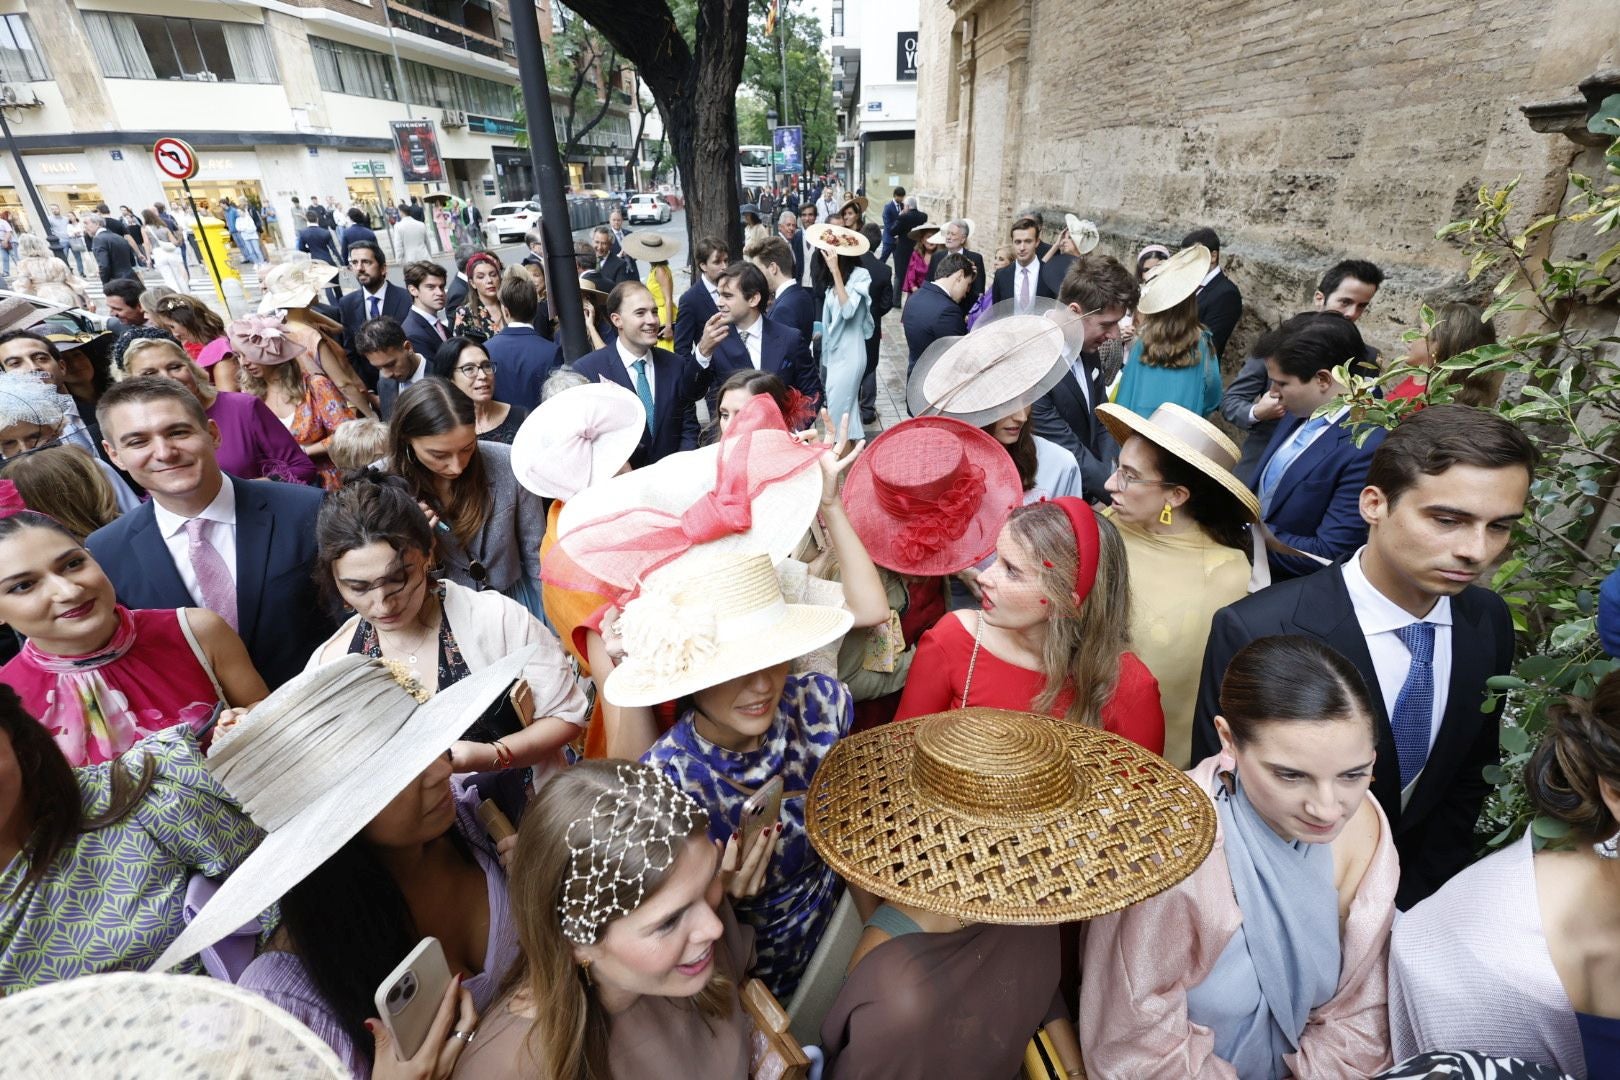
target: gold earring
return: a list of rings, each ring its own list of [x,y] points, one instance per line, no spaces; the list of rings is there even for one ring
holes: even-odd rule
[[[588,988],[594,988],[594,984],[590,972],[591,961],[587,960],[580,963],[580,971]]]
[[[1163,525],[1170,526],[1173,522],[1173,509],[1171,504],[1167,500],[1159,516],[1159,522]]]

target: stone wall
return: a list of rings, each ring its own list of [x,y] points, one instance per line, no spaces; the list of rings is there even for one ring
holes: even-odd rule
[[[1029,205],[1045,210],[1050,234],[1066,209],[1099,222],[1107,251],[1128,260],[1143,242],[1174,243],[1193,226],[1211,225],[1221,234],[1229,273],[1244,291],[1247,313],[1227,362],[1265,324],[1309,305],[1319,272],[1341,257],[1370,257],[1390,276],[1362,330],[1387,350],[1414,321],[1420,300],[1469,296],[1455,245],[1433,239],[1436,228],[1470,210],[1477,188],[1523,177],[1517,201],[1525,222],[1556,208],[1565,191],[1564,174],[1581,149],[1561,136],[1532,133],[1519,105],[1570,95],[1579,80],[1620,58],[1620,5],[1606,0],[1369,0],[1335,7],[1284,0],[940,0],[922,5],[917,143],[919,196],[933,218],[964,213],[979,223],[975,246],[989,255],[1017,211]]]

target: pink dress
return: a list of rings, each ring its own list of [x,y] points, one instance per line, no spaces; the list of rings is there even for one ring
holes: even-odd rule
[[[118,605],[119,626],[103,650],[83,656],[59,656],[42,653],[31,641],[0,670],[0,681],[14,688],[28,712],[48,729],[71,766],[95,765],[120,755],[146,735],[182,723],[197,728],[206,723],[220,699],[213,678],[181,626],[183,609],[128,609]]]
[[[914,249],[908,264],[901,291],[908,294],[914,291],[928,280],[928,259],[922,255],[920,249]]]

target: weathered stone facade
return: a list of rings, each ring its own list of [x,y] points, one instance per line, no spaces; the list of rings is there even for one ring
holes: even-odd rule
[[[1002,239],[1015,211],[1030,205],[1046,212],[1049,234],[1067,209],[1100,223],[1106,251],[1128,260],[1146,242],[1174,243],[1195,225],[1213,225],[1222,236],[1229,273],[1244,291],[1247,313],[1227,362],[1261,327],[1308,305],[1319,273],[1339,257],[1370,257],[1390,276],[1362,330],[1388,350],[1415,320],[1420,300],[1469,295],[1454,245],[1434,239],[1435,228],[1471,210],[1477,188],[1523,177],[1517,201],[1525,222],[1555,209],[1565,193],[1565,172],[1583,148],[1559,135],[1533,133],[1518,106],[1569,96],[1581,79],[1620,60],[1620,4],[1612,0],[1370,0],[1337,6],[1274,0],[930,0],[922,5],[917,190],[932,218],[965,213],[979,224],[973,247],[989,254]]]

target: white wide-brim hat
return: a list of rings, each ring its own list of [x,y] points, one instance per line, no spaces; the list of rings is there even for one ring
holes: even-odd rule
[[[91,975],[37,987],[0,999],[0,1059],[8,1076],[81,1080],[170,1080],[177,1077],[205,1077],[220,1080],[341,1080],[351,1075],[327,1044],[302,1023],[263,996],[216,979],[188,975],[118,972]]]
[[[866,254],[870,249],[870,243],[862,233],[842,226],[828,223],[818,223],[808,227],[805,231],[806,242],[819,250],[832,252],[837,255],[857,257]]]
[[[162,972],[221,940],[267,909],[352,839],[438,758],[520,677],[534,646],[515,651],[422,702],[407,686],[398,664],[351,653],[295,677],[258,704],[236,726],[216,738],[207,759],[208,769],[267,835],[149,970]]]
[[[288,309],[308,307],[316,301],[323,289],[332,284],[339,274],[339,267],[306,256],[299,258],[291,258],[270,268],[262,278],[263,295],[258,310],[260,314],[268,314],[277,309]]]
[[[1090,220],[1082,219],[1071,213],[1065,213],[1065,224],[1077,252],[1082,255],[1093,251],[1100,244],[1100,232],[1098,226]]]
[[[1047,298],[1035,298],[1028,314],[1015,313],[1015,300],[1010,299],[993,306],[971,333],[961,337],[943,338],[931,344],[920,357],[907,384],[907,403],[915,416],[944,415],[978,426],[988,425],[1034,402],[1056,385],[1067,371],[1066,358],[1079,350],[1084,338],[1083,321],[1067,306]]]
[[[634,391],[607,381],[571,387],[548,398],[529,414],[514,437],[510,457],[515,478],[527,489],[543,498],[570,501],[581,491],[616,475],[632,456],[646,427],[646,411]]]
[[[602,690],[607,701],[619,707],[648,706],[677,699],[742,676],[794,660],[844,636],[853,624],[853,614],[843,607],[786,603],[771,555],[733,552],[691,558],[675,575],[662,570],[626,608],[619,624],[626,657],[608,676]]]
[[[1150,270],[1149,275],[1142,287],[1137,309],[1139,314],[1157,314],[1175,307],[1196,293],[1203,279],[1209,273],[1211,252],[1203,244],[1194,244],[1177,252]]]

